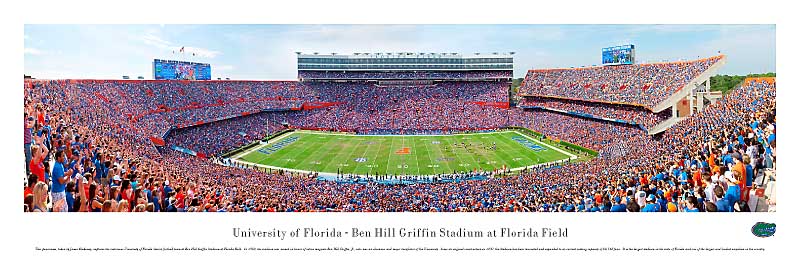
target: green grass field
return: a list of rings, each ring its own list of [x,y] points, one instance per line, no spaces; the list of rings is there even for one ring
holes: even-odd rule
[[[511,170],[574,157],[532,138],[513,131],[472,134],[418,136],[372,136],[304,131],[295,131],[271,140],[266,144],[260,145],[235,155],[232,159],[245,163],[276,169],[280,168],[297,171],[312,171],[324,173],[375,174],[420,175],[443,174],[479,169],[491,171],[505,167]]]

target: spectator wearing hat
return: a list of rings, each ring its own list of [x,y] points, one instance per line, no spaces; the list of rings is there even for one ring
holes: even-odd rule
[[[666,208],[667,206],[667,212],[677,212],[678,210],[678,208],[676,204],[672,202],[668,202]]]
[[[116,187],[121,186],[122,180],[123,179],[119,176],[121,175],[114,175],[111,180],[111,182],[110,186],[112,187]]]
[[[627,208],[626,204],[621,197],[617,196],[615,197],[614,198],[615,204],[612,206],[610,211],[613,212],[626,212]]]
[[[741,200],[741,192],[742,194],[741,187],[738,185],[743,181],[741,178],[741,173],[737,170],[732,170],[734,171],[727,172],[725,178],[727,181],[728,188],[724,197],[728,200],[728,204],[732,206],[732,205]]]
[[[644,207],[646,204],[647,194],[644,189],[646,188],[642,187],[636,192],[635,196],[635,200],[639,207]]]
[[[646,205],[642,208],[642,212],[660,212],[660,210],[659,206],[656,202],[656,198],[654,194],[651,194],[647,196],[646,201]]]

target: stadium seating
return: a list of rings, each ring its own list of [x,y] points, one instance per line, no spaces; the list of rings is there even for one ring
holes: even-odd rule
[[[722,59],[722,55],[693,61],[594,67],[566,69],[545,69],[529,70],[519,90],[520,94],[534,96],[544,96],[597,102],[606,102],[632,104],[653,107],[679,90],[694,78]]]
[[[534,107],[551,110],[566,112],[577,115],[594,118],[616,120],[637,125],[642,125],[643,128],[648,129],[665,120],[671,117],[671,111],[667,110],[657,113],[653,113],[647,109],[641,107],[616,104],[596,103],[590,102],[538,97],[524,97],[520,103],[520,107]]]
[[[485,103],[502,103],[503,97],[507,97],[507,83],[499,82],[445,82],[430,86],[388,86],[382,87],[364,83],[312,83],[305,85],[318,96],[320,101],[340,103],[338,105],[316,110],[311,110],[289,115],[287,121],[291,126],[309,129],[341,131],[352,131],[364,134],[385,133],[433,133],[469,130],[492,129],[502,127],[507,115],[507,110],[492,106],[485,105]]]
[[[279,113],[271,113],[267,112],[214,122],[206,125],[193,126],[185,129],[179,129],[169,135],[166,142],[168,146],[174,145],[211,156],[217,156],[224,152],[263,138],[268,135],[285,129],[280,123],[279,119],[284,117]]]
[[[501,102],[506,89],[498,83],[446,83],[424,87],[383,87],[361,84],[274,82],[142,82],[53,80],[25,82],[25,110],[33,125],[25,127],[35,144],[48,148],[50,157],[59,149],[83,158],[73,168],[93,173],[105,196],[96,197],[119,205],[109,211],[136,211],[156,202],[153,211],[610,211],[621,208],[636,212],[650,194],[667,203],[676,203],[679,211],[706,210],[702,202],[677,200],[686,193],[694,193],[700,201],[718,202],[718,198],[705,194],[716,185],[731,190],[752,183],[753,172],[740,172],[740,160],[751,165],[757,171],[775,166],[775,82],[748,81],[727,96],[654,138],[633,126],[572,116],[540,109],[502,108],[477,104],[481,102]],[[374,182],[356,184],[317,180],[314,174],[265,173],[257,170],[216,164],[218,158],[202,159],[163,147],[154,147],[148,136],[162,134],[182,122],[209,121],[223,116],[283,107],[289,111],[261,113],[173,131],[166,142],[214,155],[279,128],[282,121],[298,126],[390,132],[400,129],[473,129],[498,126],[524,126],[555,138],[597,150],[601,154],[593,160],[559,166],[532,168],[518,175],[445,183],[387,185]],[[611,95],[594,89],[600,82],[586,88],[581,99],[630,102],[651,105],[669,93],[669,89],[706,68],[713,58],[699,62],[650,65],[610,72],[600,69],[537,71],[525,78],[528,91],[540,84],[557,85],[556,80],[584,82],[601,77],[617,88],[654,82],[646,91],[617,89]],[[616,107],[602,108],[581,103],[549,102],[544,105],[636,121],[640,114]],[[305,111],[290,111],[295,102],[341,102],[333,107]],[[197,109],[183,116],[184,111],[164,109],[201,107],[205,104],[225,104],[207,110]],[[272,98],[278,101],[241,105],[236,101]],[[134,197],[123,187],[135,182],[141,196]],[[544,95],[567,96],[569,92],[547,88]],[[123,191],[116,196],[108,196],[122,186]],[[640,78],[642,72],[655,77],[651,79]],[[47,184],[55,177],[39,178]],[[719,200],[738,201],[727,195]],[[739,183],[727,178],[739,176]],[[67,195],[86,195],[78,191]],[[130,200],[127,206],[119,201]]]

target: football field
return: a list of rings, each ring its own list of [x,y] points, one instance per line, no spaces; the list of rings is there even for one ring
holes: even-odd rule
[[[274,169],[282,169],[290,171],[310,171],[324,173],[412,175],[450,174],[456,172],[480,170],[489,171],[498,170],[504,167],[513,170],[550,162],[577,157],[572,154],[515,131],[509,131],[473,134],[439,135],[387,135],[383,136],[357,135],[308,131],[294,131],[270,140],[268,143],[259,145],[231,157],[234,161]]]

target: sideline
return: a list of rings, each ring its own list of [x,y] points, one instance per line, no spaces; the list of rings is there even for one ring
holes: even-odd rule
[[[363,137],[364,136],[466,136],[483,134],[514,133],[524,137],[538,144],[542,145],[568,156],[570,159],[564,159],[527,166],[510,169],[508,171],[517,171],[549,164],[566,162],[570,160],[576,160],[579,157],[575,155],[553,146],[542,142],[529,136],[514,130],[500,131],[481,133],[453,134],[441,135],[360,135],[339,133],[333,132],[329,133],[303,130],[297,130],[273,139],[273,143],[296,133],[323,135],[329,136],[333,135],[338,136]],[[231,161],[243,165],[274,170],[282,170],[288,172],[307,174],[315,173],[324,178],[331,177],[335,178],[337,175],[336,173],[316,172],[305,170],[277,167],[240,160],[240,158],[249,154],[270,144],[261,144],[245,151],[234,157],[230,157]],[[427,177],[432,177],[437,175],[418,175],[416,176]],[[366,175],[368,174],[347,173],[351,175]]]

